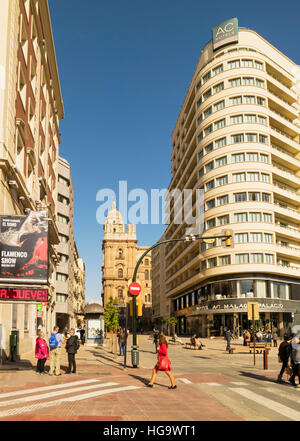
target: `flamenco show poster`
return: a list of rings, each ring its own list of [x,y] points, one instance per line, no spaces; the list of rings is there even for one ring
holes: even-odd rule
[[[21,283],[47,283],[48,277],[48,223],[46,211],[41,211],[35,212],[31,211],[27,216],[0,216],[0,281],[20,282]]]

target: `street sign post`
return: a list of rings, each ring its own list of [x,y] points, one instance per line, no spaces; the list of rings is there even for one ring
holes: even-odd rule
[[[133,281],[129,286],[128,289],[129,293],[133,296],[133,335],[132,356],[132,364],[134,368],[138,367],[139,361],[139,357],[137,341],[136,334],[136,297],[140,294],[141,290],[141,285],[137,282]]]
[[[255,321],[258,320],[259,320],[259,306],[258,302],[248,302],[248,306],[247,304],[248,310],[248,320],[252,320],[253,340],[254,345],[253,349],[254,355],[254,367],[256,363],[255,355],[256,349],[255,341],[256,343],[255,326]]]

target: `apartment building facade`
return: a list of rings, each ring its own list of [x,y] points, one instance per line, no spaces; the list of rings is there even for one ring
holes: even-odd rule
[[[193,189],[193,216],[196,211],[196,190],[202,190],[204,197],[201,203],[204,209],[204,232],[208,235],[220,235],[225,230],[232,230],[233,247],[226,248],[223,241],[217,239],[209,245],[199,241],[170,243],[166,246],[165,265],[166,301],[171,302],[171,314],[178,318],[178,332],[185,333],[198,332],[201,336],[219,335],[224,326],[241,330],[248,328],[247,305],[250,300],[259,302],[261,323],[282,333],[300,320],[300,130],[299,109],[300,83],[299,66],[251,29],[239,29],[234,37],[217,44],[212,40],[204,47],[179,114],[172,136],[172,179],[168,190]],[[185,237],[187,225],[174,223],[174,203],[170,223],[165,233],[165,239]],[[227,31],[232,26],[228,20]],[[225,30],[219,27],[217,31],[221,33]]]
[[[137,262],[148,247],[137,245],[136,230],[136,226],[132,224],[128,224],[126,229],[120,212],[116,208],[116,203],[113,202],[112,208],[107,215],[104,226],[104,236],[102,244],[103,261],[102,270],[102,301],[104,306],[108,302],[110,297],[117,299],[121,310],[120,319],[121,325],[125,325],[126,306],[129,302],[128,287],[132,279],[134,270]],[[141,294],[137,297],[142,301],[143,316],[140,320],[150,323],[152,314],[152,271],[151,252],[145,256],[139,268],[137,275],[137,280],[142,286]]]
[[[45,210],[49,226],[49,278],[43,285],[26,283],[15,284],[8,281],[0,283],[2,289],[22,288],[35,290],[46,289],[49,301],[43,307],[43,317],[36,317],[36,301],[8,300],[0,300],[1,349],[8,356],[9,336],[12,330],[19,330],[19,355],[32,349],[38,327],[43,327],[46,331],[50,330],[55,320],[55,284],[57,255],[54,247],[59,243],[58,231],[55,222],[57,210],[57,169],[60,138],[59,123],[64,116],[64,112],[47,0],[2,0],[0,7],[0,26],[1,30],[0,53],[0,215],[10,216],[15,215],[22,216],[30,211]]]

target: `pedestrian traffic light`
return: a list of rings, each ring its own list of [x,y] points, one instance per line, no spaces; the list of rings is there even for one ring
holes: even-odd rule
[[[142,301],[140,297],[137,300],[137,316],[141,316],[143,315],[142,312]]]

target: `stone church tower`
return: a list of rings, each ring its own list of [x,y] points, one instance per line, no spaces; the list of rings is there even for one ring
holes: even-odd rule
[[[125,307],[128,301],[128,287],[132,279],[134,269],[137,261],[143,253],[149,247],[145,246],[141,247],[137,246],[136,227],[134,224],[128,224],[126,229],[120,212],[116,208],[116,204],[113,200],[112,208],[108,213],[104,225],[104,236],[102,244],[103,261],[102,270],[102,296],[103,306],[107,303],[110,297],[117,298],[121,308]],[[138,296],[142,299],[143,311],[147,310],[147,317],[151,315],[152,300],[151,283],[151,253],[144,258],[137,275],[137,281],[142,285],[142,293]]]

